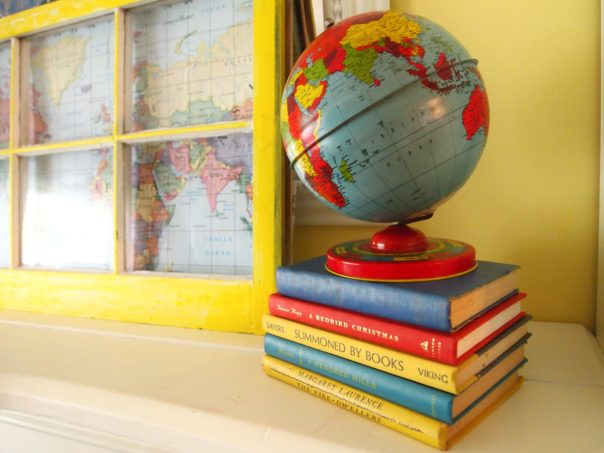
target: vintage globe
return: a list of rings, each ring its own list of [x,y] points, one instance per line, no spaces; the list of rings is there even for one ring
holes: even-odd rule
[[[452,35],[435,23],[423,18],[391,11],[360,14],[342,21],[328,29],[313,41],[299,58],[286,83],[281,104],[281,131],[287,154],[298,176],[310,191],[327,205],[348,216],[372,222],[407,222],[431,215],[435,208],[462,187],[479,161],[486,141],[489,124],[488,99],[476,62]]]

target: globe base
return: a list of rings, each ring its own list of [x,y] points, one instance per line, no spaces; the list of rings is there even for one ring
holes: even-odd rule
[[[406,224],[396,224],[388,226],[384,229],[377,232],[371,237],[370,244],[370,248],[377,253],[416,253],[424,251],[428,249],[429,245],[427,238],[421,231],[410,227]]]
[[[448,239],[426,238],[422,233],[403,225],[395,225],[375,234],[371,239],[346,242],[335,246],[328,250],[326,257],[326,267],[329,272],[344,277],[362,280],[392,282],[406,282],[436,280],[454,277],[471,272],[476,268],[475,249],[468,244]],[[399,230],[403,236],[402,242],[395,239]]]

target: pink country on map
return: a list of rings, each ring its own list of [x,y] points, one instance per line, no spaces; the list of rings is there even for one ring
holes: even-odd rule
[[[233,168],[217,160],[215,152],[210,152],[207,157],[207,161],[201,172],[200,177],[204,183],[207,191],[207,196],[211,211],[216,211],[218,196],[230,182],[238,180],[244,168],[242,164]]]

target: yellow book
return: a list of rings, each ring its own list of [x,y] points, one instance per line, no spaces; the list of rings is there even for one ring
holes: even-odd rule
[[[484,417],[497,407],[517,390],[522,382],[522,378],[513,373],[485,396],[452,425],[448,425],[442,422],[346,385],[270,356],[264,356],[263,361],[264,370],[268,375],[347,410],[434,447],[445,450],[464,435]]]
[[[478,379],[478,374],[512,346],[523,339],[527,333],[527,323],[513,325],[487,346],[469,357],[459,365],[454,366],[441,363],[338,334],[270,315],[263,315],[263,326],[266,332],[318,350],[332,354],[385,372],[454,394],[460,393]]]

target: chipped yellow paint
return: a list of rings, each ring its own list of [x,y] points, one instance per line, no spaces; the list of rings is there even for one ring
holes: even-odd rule
[[[0,309],[10,309],[165,325],[228,331],[261,333],[261,315],[266,312],[268,295],[275,290],[275,267],[281,263],[281,147],[279,135],[279,104],[283,73],[280,52],[282,45],[284,4],[282,0],[254,1],[254,122],[239,121],[172,129],[146,131],[123,134],[117,125],[110,136],[58,143],[21,147],[13,140],[18,134],[16,98],[11,106],[13,135],[9,150],[3,150],[17,164],[18,155],[114,145],[114,201],[123,202],[128,193],[118,169],[123,167],[126,144],[168,139],[231,133],[235,131],[253,131],[254,170],[253,191],[254,208],[253,219],[253,276],[249,279],[228,278],[223,279],[151,273],[123,274],[123,211],[116,208],[114,215],[115,242],[114,271],[104,274],[19,269],[17,252],[10,269],[0,271]],[[74,1],[59,0],[0,20],[0,40],[24,36],[43,30],[106,14],[114,14],[116,43],[122,42],[124,15],[128,8],[150,1],[114,0],[86,0]],[[18,219],[17,193],[18,173],[16,164],[11,166],[12,206],[12,220]],[[114,85],[114,100],[123,99],[123,81],[116,79]],[[18,235],[13,231],[12,241],[18,251]],[[118,122],[123,113],[115,108],[114,115]],[[116,45],[116,55],[123,55],[123,50]],[[18,49],[19,40],[13,40],[13,48]],[[113,74],[119,74],[120,68],[116,66]]]

